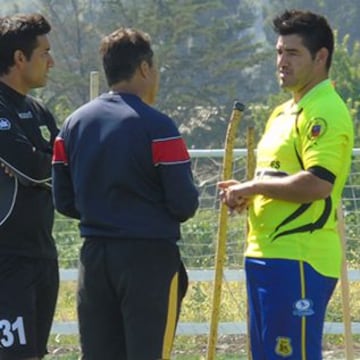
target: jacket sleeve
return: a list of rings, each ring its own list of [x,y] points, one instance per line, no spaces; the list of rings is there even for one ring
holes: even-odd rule
[[[170,212],[179,222],[183,222],[194,216],[199,204],[199,199],[198,201],[199,194],[194,184],[189,164],[181,164],[183,165],[161,166],[159,170],[160,170],[163,181],[167,206]]]
[[[80,214],[75,205],[74,189],[73,188],[67,157],[64,140],[61,131],[55,141],[53,154],[52,167],[53,197],[54,205],[57,211],[66,216],[77,219],[80,219]]]
[[[195,213],[199,204],[198,196],[199,197],[198,191],[194,183],[192,174],[190,157],[184,141],[178,133],[176,135],[166,138],[154,139],[152,143],[153,164],[158,167],[165,195],[165,201],[170,213],[179,221],[183,222],[192,217]]]

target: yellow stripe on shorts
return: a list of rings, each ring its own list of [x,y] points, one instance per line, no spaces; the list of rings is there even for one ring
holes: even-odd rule
[[[173,278],[171,282],[169,295],[168,308],[168,313],[164,337],[162,355],[162,360],[166,360],[170,359],[176,328],[177,313],[178,303],[178,273],[176,273]]]
[[[301,358],[302,360],[306,360],[307,357],[306,352],[306,317],[302,315],[301,324],[301,340],[302,354]],[[304,265],[303,260],[299,262],[300,269],[300,273],[301,293],[301,297],[302,299],[306,298],[305,284]]]

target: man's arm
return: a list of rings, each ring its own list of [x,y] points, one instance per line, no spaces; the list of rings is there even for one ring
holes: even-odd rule
[[[199,204],[198,198],[199,194],[193,182],[193,179],[190,167],[190,162],[188,164],[161,166],[160,171],[165,194],[166,204],[171,214],[181,222],[183,222],[194,216]]]
[[[170,212],[177,220],[181,222],[185,221],[193,216],[198,208],[199,202],[198,198],[199,194],[194,184],[191,169],[191,163],[189,154],[184,141],[176,129],[172,129],[174,135],[167,138],[163,138],[153,141],[152,148],[153,161],[154,165],[158,167],[165,196],[166,205]]]
[[[57,211],[58,211],[62,214],[73,218],[80,219],[80,214],[75,205],[74,196],[74,192],[70,174],[66,152],[64,142],[60,134],[60,136],[56,138],[54,146],[52,173],[53,195],[54,205]]]
[[[271,198],[290,202],[301,203],[308,203],[328,197],[332,190],[333,184],[327,180],[323,179],[309,171],[301,171],[296,174],[280,178],[262,179],[256,179],[242,183],[233,180],[221,182],[218,185],[222,191],[222,200],[231,208],[236,208],[238,204],[243,203],[243,198],[248,199],[255,195],[262,195]]]
[[[1,118],[2,124],[0,135],[0,163],[4,164],[12,173],[14,175],[18,177],[20,182],[24,185],[41,184],[49,181],[51,176],[51,154],[43,152],[35,147],[30,142],[20,128],[13,123],[6,117]]]

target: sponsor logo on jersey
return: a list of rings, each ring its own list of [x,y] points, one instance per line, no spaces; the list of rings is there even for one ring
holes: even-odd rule
[[[18,114],[19,118],[22,119],[28,119],[33,118],[33,115],[31,111],[29,110],[30,111],[19,113]]]
[[[274,161],[271,161],[270,166],[271,168],[278,169],[280,168],[280,161],[276,160],[272,160]]]
[[[301,299],[295,302],[293,308],[294,308],[293,313],[293,315],[301,317],[304,316],[310,316],[314,314],[313,306],[313,302],[309,299],[304,298],[306,299]]]
[[[11,124],[9,120],[5,118],[0,118],[0,131],[5,130],[10,130],[11,126]]]
[[[286,357],[290,357],[292,355],[293,351],[291,343],[291,339],[287,337],[278,337],[277,336],[276,341],[275,353],[280,356],[286,358]]]

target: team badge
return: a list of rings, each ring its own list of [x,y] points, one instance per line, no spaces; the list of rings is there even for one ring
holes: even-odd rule
[[[293,351],[291,343],[291,339],[287,337],[277,337],[276,342],[275,353],[280,356],[286,358],[286,357],[290,357],[292,355]]]
[[[293,313],[293,315],[301,317],[304,316],[310,316],[314,314],[313,306],[313,302],[309,299],[304,298],[306,299],[301,299],[295,302],[293,308],[294,308]]]
[[[42,125],[38,128],[40,128],[41,134],[44,139],[49,142],[51,139],[51,134],[47,126],[46,125]]]
[[[11,126],[11,124],[9,120],[5,118],[0,118],[0,131],[6,130],[10,130]]]
[[[316,118],[312,120],[311,120],[308,126],[307,135],[308,139],[311,140],[316,140],[323,136],[325,133],[327,129],[327,125],[326,121],[322,118]]]

